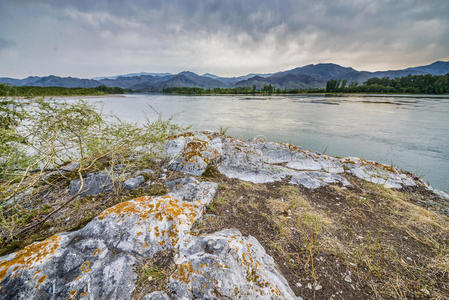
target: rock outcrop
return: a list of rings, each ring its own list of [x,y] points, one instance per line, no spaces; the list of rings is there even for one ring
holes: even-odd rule
[[[118,204],[105,210],[80,230],[57,234],[43,241],[34,243],[19,251],[0,258],[0,299],[129,299],[135,289],[137,279],[136,266],[144,259],[148,259],[163,251],[174,251],[176,270],[170,275],[166,289],[146,295],[143,299],[285,299],[300,299],[292,290],[274,262],[255,237],[242,235],[240,231],[231,228],[212,233],[196,236],[191,231],[193,224],[202,217],[204,209],[213,200],[218,187],[217,183],[200,181],[192,176],[164,182],[170,193],[156,197],[144,196]],[[166,154],[169,159],[168,169],[200,177],[211,165],[225,176],[255,183],[265,183],[286,180],[289,184],[314,189],[331,184],[347,187],[351,186],[351,175],[390,188],[399,189],[410,186],[428,186],[412,175],[389,166],[356,158],[338,158],[310,151],[288,144],[266,142],[259,139],[244,141],[207,132],[199,133],[188,133],[174,137],[166,144]],[[113,182],[107,174],[95,173],[85,176],[81,195],[107,192]],[[124,182],[125,188],[133,189],[144,183],[144,177],[138,173]],[[81,185],[80,179],[70,183],[70,192],[76,195]],[[152,174],[152,170],[145,170],[141,174]]]
[[[0,299],[65,299],[69,298],[100,299],[129,299],[134,289],[137,276],[133,267],[141,258],[149,258],[158,252],[176,248],[192,239],[190,229],[192,225],[202,214],[203,209],[214,197],[217,187],[216,183],[195,181],[189,183],[189,200],[183,200],[178,197],[179,193],[172,193],[159,197],[142,197],[118,204],[106,210],[79,231],[57,234],[44,241],[31,244],[22,250],[0,258]]]
[[[424,183],[410,174],[403,172],[393,167],[357,158],[338,158],[306,150],[290,144],[267,142],[263,140],[242,141],[230,137],[222,138],[218,137],[213,134],[205,132],[196,135],[190,134],[181,135],[167,143],[166,150],[171,161],[169,168],[195,175],[201,175],[209,164],[215,164],[220,172],[228,177],[258,183],[276,182],[289,176],[291,184],[301,185],[307,188],[313,189],[330,184],[340,184],[348,187],[351,183],[342,175],[350,174],[362,179],[375,183],[398,189],[407,186],[423,185]]]
[[[196,238],[182,248],[176,272],[170,276],[169,288],[175,299],[301,299],[294,295],[287,282],[276,268],[273,258],[266,254],[264,249],[254,237],[243,237],[239,231],[234,229],[229,229]]]

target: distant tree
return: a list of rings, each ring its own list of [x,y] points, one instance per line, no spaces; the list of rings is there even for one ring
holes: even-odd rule
[[[326,92],[352,92],[385,93],[412,93],[435,94],[440,94],[449,93],[449,74],[438,76],[428,75],[410,75],[399,78],[391,78],[387,77],[379,78],[371,78],[369,79],[361,85],[359,85],[355,82],[350,82],[349,86],[346,86],[346,80],[329,80],[326,85]]]

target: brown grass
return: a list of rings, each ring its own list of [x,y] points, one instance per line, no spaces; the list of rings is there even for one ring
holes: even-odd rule
[[[449,219],[437,211],[419,204],[428,197],[437,198],[421,190],[399,191],[368,183],[353,177],[348,177],[355,187],[344,189],[338,186],[330,186],[314,190],[288,185],[286,181],[281,183],[255,184],[230,179],[216,174],[212,180],[219,182],[221,188],[214,203],[213,217],[209,217],[195,225],[198,233],[212,232],[226,228],[238,228],[243,234],[255,236],[275,260],[279,268],[296,294],[308,299],[346,299],[359,298],[396,299],[423,298],[443,299],[449,295],[449,249]],[[315,290],[316,283],[320,285],[321,289]]]

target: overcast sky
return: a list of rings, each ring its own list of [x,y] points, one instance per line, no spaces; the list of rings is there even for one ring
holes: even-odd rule
[[[332,62],[362,70],[385,70],[427,64],[437,60],[449,60],[449,0],[443,0],[313,0],[137,0],[133,1],[111,0],[0,0],[0,76],[16,77],[20,78],[32,75],[50,75],[88,77],[122,74],[132,72],[177,72],[189,70],[199,73],[209,72],[219,75],[241,75],[253,72],[273,72],[313,63]]]

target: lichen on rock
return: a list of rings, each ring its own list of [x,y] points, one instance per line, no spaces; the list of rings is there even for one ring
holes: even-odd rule
[[[176,193],[158,197],[142,197],[118,204],[104,211],[80,230],[56,235],[44,241],[32,244],[17,252],[0,258],[0,299],[22,298],[29,299],[66,298],[80,298],[84,297],[126,299],[131,297],[137,277],[134,267],[141,258],[150,258],[156,253],[166,249],[177,248],[180,244],[189,242],[191,238],[190,229],[193,223],[201,216],[205,206],[213,199],[218,185],[214,183],[196,181],[190,190],[189,201],[180,200]]]
[[[171,276],[168,288],[176,299],[298,299],[290,288],[287,282],[277,269],[272,257],[268,255],[258,241],[252,236],[244,237],[237,229],[229,229],[218,232],[201,236],[193,240],[187,245],[181,248],[178,260],[177,270]]]

